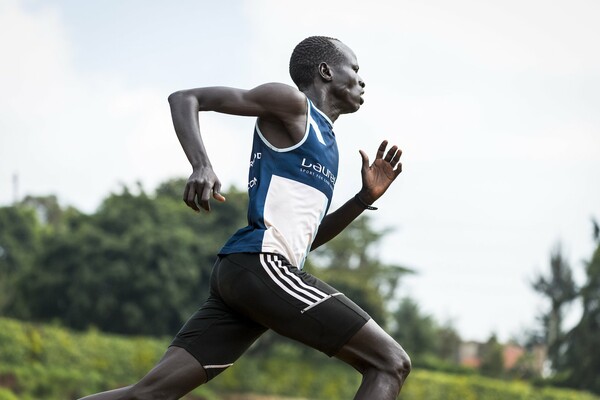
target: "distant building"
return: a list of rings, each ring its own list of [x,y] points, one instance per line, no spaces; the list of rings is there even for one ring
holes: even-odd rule
[[[483,344],[478,342],[472,341],[462,342],[459,346],[458,356],[460,365],[473,368],[479,368],[481,361],[481,349]]]
[[[543,376],[547,367],[547,353],[545,345],[537,345],[529,350],[512,343],[503,345],[503,364],[504,370],[508,371],[513,369],[518,366],[519,361],[526,356],[528,357],[527,367],[533,372],[538,375]],[[478,369],[481,365],[481,362],[485,344],[480,342],[472,341],[469,341],[460,343],[458,351],[458,363],[462,366]]]
[[[513,344],[508,344],[503,347],[503,354],[504,370],[510,370],[514,368],[520,359],[526,352],[524,348],[520,346]]]

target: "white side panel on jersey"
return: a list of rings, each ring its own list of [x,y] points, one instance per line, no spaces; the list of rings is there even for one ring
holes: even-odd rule
[[[316,189],[300,182],[278,176],[273,175],[266,196],[264,210],[264,222],[267,229],[263,238],[262,251],[275,253],[283,255],[294,265],[301,269],[327,206],[327,197],[323,193]]]
[[[312,126],[315,133],[318,141],[322,144],[325,145],[325,142],[320,129],[318,125],[309,113],[308,119],[311,126]]]

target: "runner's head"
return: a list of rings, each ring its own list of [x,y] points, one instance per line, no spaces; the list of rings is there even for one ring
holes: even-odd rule
[[[327,99],[335,103],[335,108],[339,109],[340,113],[350,113],[358,110],[363,102],[362,95],[364,91],[364,82],[358,74],[358,64],[356,56],[352,50],[338,39],[322,36],[311,36],[300,42],[295,48],[290,59],[289,69],[291,77],[300,91],[305,91],[314,86],[325,90]]]
[[[289,69],[291,78],[301,91],[314,83],[314,81],[318,74],[319,64],[324,63],[331,65],[335,65],[343,61],[344,56],[338,44],[343,44],[338,39],[324,36],[311,36],[301,41],[295,48],[290,59]]]

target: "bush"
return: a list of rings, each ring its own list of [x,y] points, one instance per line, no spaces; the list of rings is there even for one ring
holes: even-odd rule
[[[161,356],[169,342],[166,340],[108,335],[92,330],[85,333],[74,333],[58,327],[26,323],[0,317],[0,400],[57,400],[69,399],[134,383],[148,371]],[[226,393],[254,393],[312,399],[332,400],[352,398],[360,383],[360,376],[351,368],[336,360],[314,353],[307,357],[304,348],[290,342],[280,342],[262,354],[247,354],[232,367],[212,381],[194,392],[194,399],[216,400]],[[472,374],[465,375],[429,371],[417,368],[409,377],[402,393],[402,400],[600,400],[600,398],[581,392],[545,387],[536,387],[525,382],[496,380]]]
[[[462,376],[426,371],[417,371],[409,377],[406,385],[402,392],[402,398],[408,400],[419,400],[423,399],[434,400],[503,400],[507,399],[514,400],[597,400],[598,397],[582,392],[551,388],[538,388],[524,382],[514,381],[505,381],[487,378],[475,375]]]
[[[126,338],[113,335],[105,335],[93,330],[86,333],[73,333],[58,327],[19,322],[12,320],[0,318],[0,379],[2,384],[23,399],[42,399],[46,400],[72,398],[133,383],[149,370],[164,352],[168,342],[163,340],[142,338]]]
[[[0,400],[18,400],[18,399],[12,392],[7,389],[1,388],[0,386]]]

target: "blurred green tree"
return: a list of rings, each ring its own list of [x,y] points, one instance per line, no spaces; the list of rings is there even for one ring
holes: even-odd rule
[[[557,244],[551,253],[550,260],[550,270],[547,276],[540,274],[532,281],[532,288],[546,298],[550,303],[549,310],[541,315],[540,319],[542,322],[544,339],[548,349],[548,355],[554,369],[560,369],[562,353],[561,348],[565,339],[565,334],[563,331],[562,322],[566,307],[577,297],[578,291],[572,275],[571,267],[563,255],[561,245]]]
[[[591,258],[585,265],[586,281],[580,291],[583,311],[580,321],[567,335],[563,371],[566,375],[565,383],[574,388],[588,390],[600,395],[600,350],[600,241],[598,225],[594,220],[594,238],[597,246]]]
[[[107,195],[96,212],[87,215],[72,208],[62,209],[54,196],[28,197],[18,209],[9,206],[4,214],[21,212],[24,221],[12,219],[13,229],[25,229],[30,239],[24,240],[6,230],[6,239],[0,243],[18,243],[3,246],[13,254],[13,248],[20,249],[20,258],[2,271],[21,270],[22,278],[14,291],[15,301],[9,307],[12,316],[43,321],[58,321],[80,330],[92,325],[106,332],[159,335],[173,334],[207,296],[210,273],[219,249],[231,234],[246,224],[247,194],[232,188],[226,194],[227,201],[214,206],[212,212],[195,214],[181,201],[186,179],[175,179],[162,183],[151,196],[139,185],[133,188],[123,187],[120,192]],[[375,231],[367,217],[356,221],[337,237],[310,256],[307,268],[357,302],[380,323],[386,324],[389,306],[401,278],[409,269],[380,261],[376,248],[387,230]],[[18,310],[15,304],[24,304],[25,308]],[[37,241],[35,245],[28,243],[35,237]],[[5,264],[9,258],[2,256]]]
[[[209,214],[197,215],[185,207],[179,197],[172,196],[175,185],[183,190],[185,180],[173,180],[162,184],[151,197],[139,186],[134,193],[125,186],[120,193],[108,195],[95,214],[87,215],[68,209],[58,221],[52,220],[51,233],[45,236],[44,245],[37,261],[37,265],[20,284],[20,297],[27,300],[29,317],[43,321],[59,320],[69,326],[82,329],[92,325],[106,331],[121,333],[163,335],[175,333],[182,323],[207,296],[210,271],[219,248],[233,230],[245,223],[245,194],[232,189],[227,195],[229,200]],[[39,211],[39,202],[35,208]]]
[[[455,364],[458,364],[459,348],[462,340],[457,330],[451,321],[438,326],[436,330],[436,348],[435,355],[444,361]]]
[[[400,302],[399,306],[392,316],[393,320],[391,334],[409,353],[414,363],[417,365],[421,362],[424,356],[431,355],[436,352],[437,336],[437,326],[435,320],[429,315],[424,314],[417,303],[412,299],[405,297]]]
[[[19,205],[0,208],[0,315],[13,316],[17,315],[28,316],[27,299],[22,297],[19,290],[21,285],[33,271],[37,261],[36,257],[41,247],[42,229],[35,212],[32,208]]]
[[[503,377],[504,371],[503,346],[499,343],[495,334],[492,334],[486,343],[483,345],[481,357],[480,371],[483,375],[491,377]]]

